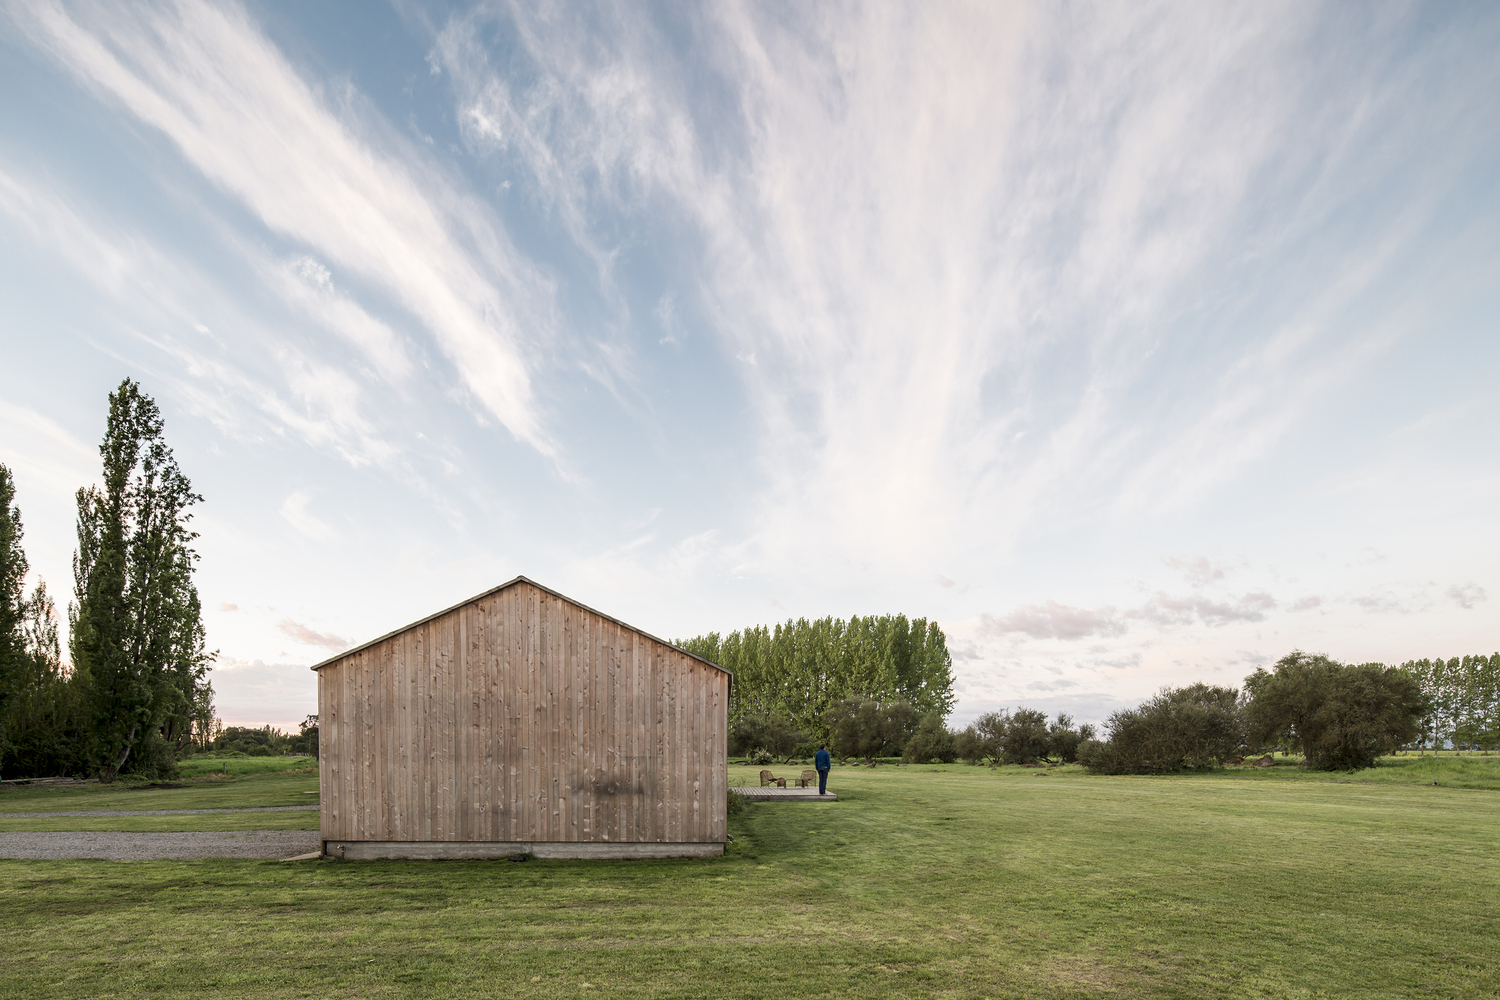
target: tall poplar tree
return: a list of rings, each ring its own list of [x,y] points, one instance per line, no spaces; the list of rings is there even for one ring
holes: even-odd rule
[[[731,726],[742,720],[762,716],[787,722],[807,733],[825,733],[828,712],[845,699],[870,700],[882,706],[902,702],[920,716],[935,711],[945,716],[954,706],[952,660],[939,624],[899,614],[838,619],[795,619],[773,627],[755,626],[721,636],[715,632],[678,642],[678,646],[728,668],[735,676],[729,711]]]
[[[206,652],[200,602],[192,576],[197,557],[190,545],[197,534],[189,530],[190,507],[201,500],[179,468],[163,437],[164,424],[156,403],[127,378],[110,397],[106,432],[99,451],[103,460],[103,485],[78,490],[78,549],[74,557],[75,599],[69,610],[73,667],[87,679],[101,775],[111,781],[148,747],[152,742],[179,736],[204,690],[212,655]]]
[[[19,508],[15,504],[14,478],[6,466],[0,464],[0,741],[4,741],[7,710],[18,686],[25,649],[23,627],[25,606],[23,596],[24,582],[29,566],[20,542],[23,532]]]

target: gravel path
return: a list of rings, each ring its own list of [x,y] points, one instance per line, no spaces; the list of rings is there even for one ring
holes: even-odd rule
[[[35,860],[94,858],[110,860],[196,860],[210,858],[235,858],[266,859],[283,858],[321,850],[319,831],[240,831],[236,832],[170,832],[148,833],[104,832],[40,832],[0,833],[0,858]]]
[[[112,817],[168,815],[277,812],[315,811],[321,808],[317,805],[300,805],[298,806],[232,808],[221,808],[123,811],[115,810],[42,812],[0,812],[0,819],[13,818],[77,817]]]

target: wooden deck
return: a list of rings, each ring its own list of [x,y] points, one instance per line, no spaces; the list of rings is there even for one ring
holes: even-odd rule
[[[750,786],[733,788],[745,798],[756,801],[788,801],[811,802],[829,802],[837,800],[837,796],[833,791],[821,796],[812,788],[783,788],[771,786],[761,787]]]

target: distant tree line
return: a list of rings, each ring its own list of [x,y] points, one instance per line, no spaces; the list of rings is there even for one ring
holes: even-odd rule
[[[1167,688],[1134,708],[1113,712],[1098,735],[1091,725],[1075,726],[1066,714],[1049,722],[1043,712],[1026,708],[988,713],[960,732],[934,735],[906,755],[906,759],[927,760],[929,746],[951,746],[951,757],[933,753],[932,758],[992,764],[1079,763],[1099,774],[1167,773],[1214,768],[1272,748],[1301,753],[1308,767],[1326,770],[1349,770],[1372,766],[1376,757],[1414,743],[1432,712],[1431,701],[1413,672],[1380,664],[1343,665],[1324,656],[1293,651],[1268,670],[1258,668],[1239,689],[1197,683],[1179,688]]]
[[[953,755],[948,760],[960,759],[973,763],[1032,765],[1040,763],[1060,764],[1077,762],[1080,747],[1095,736],[1094,726],[1087,724],[1075,726],[1070,716],[1061,713],[1049,723],[1046,714],[1038,710],[1020,707],[1013,714],[1008,710],[986,713],[964,730],[953,734]]]
[[[1277,662],[1271,670],[1257,669],[1239,689],[1201,684],[1165,689],[1138,707],[1113,713],[1105,726],[1104,740],[1088,742],[1079,751],[1079,761],[1096,774],[1161,773],[1213,768],[1247,755],[1277,749],[1302,753],[1306,766],[1322,770],[1351,770],[1373,766],[1376,757],[1396,751],[1416,738],[1428,704],[1419,683],[1405,671],[1376,663],[1354,665],[1339,663],[1327,657],[1294,651]]]
[[[898,615],[790,620],[772,627],[756,626],[723,635],[712,633],[677,642],[678,646],[730,669],[734,676],[729,708],[729,751],[736,755],[762,754],[782,758],[811,756],[819,742],[828,742],[844,755],[866,758],[899,754],[918,730],[940,724],[954,705],[952,663],[943,632],[935,622]]]
[[[318,755],[318,715],[310,715],[301,723],[298,733],[287,733],[268,725],[260,728],[242,727],[226,727],[216,724],[209,737],[198,749],[203,753],[220,755],[239,754],[249,756]]]
[[[193,577],[196,560],[190,508],[200,501],[163,438],[164,424],[156,403],[127,378],[111,396],[102,446],[102,484],[77,490],[77,548],[73,559],[74,589],[68,608],[70,662],[63,662],[56,603],[42,582],[28,595],[23,592],[28,563],[22,546],[23,526],[11,471],[0,464],[0,772],[6,777],[94,773],[109,781],[126,772],[150,775],[174,771],[178,753],[204,743],[213,718],[213,691],[207,676],[214,656],[206,650],[200,603]]]
[[[940,630],[927,625],[925,649],[941,649],[920,690],[942,693],[924,705],[899,696],[895,682],[867,694],[819,699],[811,688],[801,702],[815,704],[817,713],[791,697],[792,677],[813,685],[819,677],[838,676],[837,659],[806,638],[847,634],[845,623],[829,622],[815,632],[804,622],[792,622],[772,633],[748,629],[752,642],[779,639],[788,654],[779,662],[761,653],[746,681],[736,674],[737,703],[731,713],[729,754],[788,759],[811,756],[816,742],[827,741],[838,757],[869,760],[898,756],[916,763],[963,761],[994,766],[1079,763],[1101,774],[1162,773],[1213,768],[1273,749],[1301,755],[1305,766],[1325,770],[1350,770],[1372,766],[1378,756],[1411,746],[1497,746],[1495,679],[1499,656],[1409,662],[1397,668],[1378,663],[1344,664],[1320,654],[1293,651],[1268,669],[1256,669],[1239,689],[1198,683],[1164,690],[1137,706],[1112,713],[1100,732],[1061,713],[1053,719],[1031,707],[987,713],[959,732],[946,727],[946,709],[951,703],[951,676]],[[890,668],[857,674],[861,679],[902,676]],[[733,633],[736,643],[716,647],[745,650],[744,633]],[[852,687],[846,679],[834,691],[847,693]],[[766,677],[780,677],[780,684],[762,684]]]
[[[1391,667],[1381,663],[1344,664],[1323,655],[1292,651],[1268,671],[1261,667],[1245,679],[1243,690],[1200,684],[1165,690],[1138,707],[1114,713],[1106,724],[1104,740],[1086,743],[1080,750],[1079,761],[1096,773],[1156,773],[1215,767],[1240,756],[1272,749],[1301,753],[1306,766],[1322,770],[1353,770],[1373,766],[1377,757],[1403,748],[1440,740],[1446,722],[1450,742],[1459,747],[1465,737],[1476,743],[1485,736],[1483,700],[1446,696],[1434,681],[1434,662],[1448,677],[1477,679],[1469,689],[1480,689],[1493,658],[1476,657]]]
[[[1500,652],[1487,655],[1406,661],[1400,668],[1417,680],[1428,700],[1429,710],[1421,720],[1417,743],[1423,747],[1450,747],[1456,749],[1500,748]]]

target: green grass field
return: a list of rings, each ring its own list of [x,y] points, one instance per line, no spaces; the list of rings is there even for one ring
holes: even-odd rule
[[[7,957],[7,996],[378,997],[382,996],[871,997],[1493,997],[1499,977],[1500,797],[1492,791],[1411,784],[1220,778],[1100,778],[1074,773],[936,766],[835,769],[836,804],[751,804],[732,824],[737,839],[726,858],[707,861],[582,863],[0,862],[0,945]],[[298,775],[260,777],[268,794],[280,797]]]
[[[1276,766],[1269,768],[1238,767],[1215,772],[1215,776],[1240,780],[1286,780],[1337,783],[1431,785],[1435,783],[1440,787],[1500,790],[1500,756],[1445,755],[1437,756],[1430,753],[1424,756],[1410,755],[1379,758],[1376,767],[1352,772],[1327,772],[1309,771],[1297,766]]]
[[[178,765],[183,777],[189,779],[213,775],[241,776],[284,772],[301,769],[311,769],[315,774],[318,762],[312,756],[222,757],[200,755],[183,759]]]
[[[126,783],[55,788],[40,786],[16,786],[0,790],[0,832],[43,831],[100,831],[163,832],[262,829],[271,830],[318,829],[318,816],[316,812],[114,817],[21,817],[16,813],[45,812],[124,811],[254,808],[272,806],[305,806],[318,804],[316,762],[311,758],[277,758],[231,759],[228,777],[205,771],[201,777],[185,779],[172,788],[134,787]],[[268,771],[263,761],[276,761],[280,766],[279,771]]]

